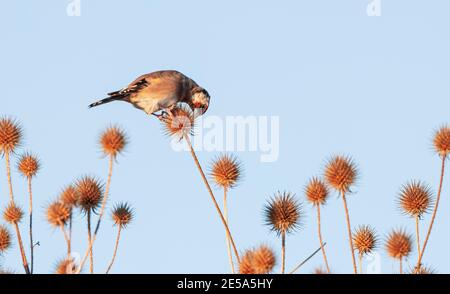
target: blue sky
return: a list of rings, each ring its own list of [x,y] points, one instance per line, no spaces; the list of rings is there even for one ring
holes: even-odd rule
[[[128,200],[136,209],[136,221],[124,232],[113,273],[222,273],[228,271],[223,228],[189,154],[184,152],[173,152],[157,121],[125,103],[113,103],[89,111],[86,106],[107,92],[123,87],[140,74],[162,69],[176,69],[191,77],[208,90],[212,97],[208,115],[223,117],[233,115],[278,116],[280,121],[280,153],[277,162],[261,163],[259,152],[237,152],[245,170],[245,180],[229,194],[230,226],[240,251],[265,242],[279,252],[280,242],[263,224],[262,207],[276,190],[291,190],[303,201],[303,187],[310,177],[321,174],[326,161],[332,154],[349,154],[358,163],[361,175],[352,195],[348,197],[352,225],[372,224],[382,238],[393,228],[403,227],[413,232],[413,221],[399,212],[394,201],[402,184],[412,179],[421,179],[437,190],[440,159],[433,152],[431,142],[433,130],[449,121],[450,42],[448,36],[450,3],[446,1],[381,1],[381,17],[370,17],[365,13],[369,0],[329,1],[131,1],[81,0],[81,17],[69,17],[65,11],[70,1],[22,1],[2,2],[0,25],[2,44],[0,48],[1,114],[17,117],[25,128],[25,150],[36,152],[42,160],[42,170],[35,181],[35,238],[42,244],[36,251],[36,272],[51,272],[57,259],[64,255],[64,241],[59,231],[52,229],[45,221],[44,206],[57,196],[62,187],[85,173],[106,178],[107,160],[102,157],[97,144],[98,135],[108,124],[120,124],[127,132],[131,140],[126,153],[118,158],[112,181],[110,206],[117,201]],[[323,212],[323,232],[332,271],[337,273],[352,272],[341,200],[334,193]],[[287,266],[288,270],[318,247],[314,209],[305,203],[304,228],[287,238]],[[439,272],[449,272],[450,266],[442,257],[448,246],[445,212],[450,208],[446,178],[440,210],[424,261]],[[115,231],[109,218],[103,224],[95,248],[96,270],[103,273],[112,254]],[[84,252],[86,244],[84,219],[79,214],[75,224],[75,250]],[[17,200],[26,208],[25,180],[16,173],[12,177]],[[0,263],[21,273],[19,252],[17,245]],[[381,272],[396,272],[397,265],[379,248]],[[0,206],[5,207],[7,196],[5,170],[0,170]],[[318,254],[300,272],[309,273],[323,262]],[[199,157],[205,168],[218,152],[199,152]],[[423,232],[430,219],[426,215],[421,228]]]

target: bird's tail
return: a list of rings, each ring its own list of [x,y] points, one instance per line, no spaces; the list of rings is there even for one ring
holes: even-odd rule
[[[121,100],[123,100],[124,96],[122,95],[114,95],[100,100],[93,103],[88,106],[90,108],[91,108],[104,104],[114,101]]]

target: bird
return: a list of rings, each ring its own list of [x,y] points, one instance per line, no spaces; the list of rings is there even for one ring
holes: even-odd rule
[[[123,101],[128,103],[150,115],[153,115],[161,119],[165,115],[171,111],[174,107],[180,103],[184,103],[190,106],[196,115],[202,115],[208,110],[210,99],[209,93],[203,88],[199,86],[196,82],[179,71],[173,70],[161,70],[142,75],[137,78],[126,87],[116,91],[108,93],[108,97],[95,102],[87,106],[91,108],[115,101]]]

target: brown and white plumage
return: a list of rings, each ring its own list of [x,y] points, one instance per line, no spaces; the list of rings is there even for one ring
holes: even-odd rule
[[[201,109],[201,114],[205,113],[209,105],[209,95],[207,91],[201,87],[194,81],[180,72],[173,70],[166,70],[162,71],[158,71],[143,75],[136,79],[126,87],[117,91],[109,93],[107,98],[103,99],[89,105],[90,108],[114,101],[124,101],[130,103],[137,108],[144,111],[148,114],[154,114],[159,111],[165,110],[169,110],[178,103],[182,102],[188,104],[193,110],[197,109]]]

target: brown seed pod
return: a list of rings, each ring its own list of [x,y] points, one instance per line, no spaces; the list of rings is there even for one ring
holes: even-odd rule
[[[419,181],[413,181],[408,183],[402,187],[398,200],[398,203],[403,212],[412,216],[416,217],[420,217],[424,214],[428,212],[432,204],[432,193],[430,188],[426,185]]]
[[[79,195],[77,189],[72,185],[68,185],[70,186],[65,187],[60,194],[59,198],[62,203],[71,208],[77,207],[78,205],[79,199]]]
[[[121,227],[125,227],[131,222],[134,217],[134,210],[126,203],[118,203],[113,209],[112,214],[112,218],[114,222],[114,224],[119,226]]]
[[[193,111],[189,108],[191,107],[184,105],[174,107],[171,111],[172,114],[166,115],[162,121],[165,133],[170,136],[177,137],[182,139],[184,135],[193,134],[194,125],[195,123],[195,117]]]
[[[103,184],[100,183],[100,181],[92,177],[86,176],[78,180],[76,184],[77,193],[79,197],[79,204],[82,210],[86,212],[90,210],[94,212],[99,206],[103,198]]]
[[[421,265],[417,271],[414,267],[410,272],[412,274],[435,274],[436,272],[433,268],[423,265]]]
[[[234,187],[241,178],[241,165],[237,158],[233,156],[224,154],[220,156],[213,161],[210,174],[212,178],[218,186],[228,189]]]
[[[0,254],[5,252],[6,250],[10,248],[11,244],[11,236],[7,228],[3,226],[0,226]]]
[[[254,252],[253,250],[247,250],[242,257],[239,266],[239,273],[242,274],[255,274],[255,271],[252,264]]]
[[[40,163],[36,156],[29,153],[25,153],[20,157],[18,165],[18,169],[20,173],[24,176],[28,178],[30,178],[34,177],[37,173],[40,167]]]
[[[14,202],[10,202],[10,203],[3,213],[4,220],[9,223],[12,224],[19,224],[23,217],[23,212],[21,208],[17,206],[16,205]]]
[[[434,136],[433,143],[435,149],[437,153],[441,156],[446,157],[450,152],[450,126],[444,126],[437,130]]]
[[[57,201],[50,204],[47,209],[47,219],[50,224],[55,227],[65,226],[70,217],[71,213],[71,208],[63,203],[59,201]]]
[[[282,192],[284,193],[277,192],[275,195],[264,208],[266,223],[266,225],[270,226],[273,231],[277,232],[277,234],[288,233],[294,230],[299,226],[299,222],[301,214],[301,206],[296,200],[293,193],[287,192]]]
[[[340,156],[334,156],[328,163],[325,169],[325,178],[328,184],[332,187],[338,191],[343,192],[349,191],[351,186],[355,183],[357,176],[358,172],[356,166],[353,161],[350,157]]]
[[[378,239],[376,235],[375,230],[371,227],[367,225],[365,225],[358,228],[357,228],[353,235],[353,239],[356,251],[357,249],[360,255],[370,254],[377,246],[378,242]]]
[[[405,257],[409,256],[412,250],[412,237],[403,230],[393,230],[389,235],[386,241],[385,247],[387,252],[390,257],[397,259],[401,259]]]
[[[13,119],[8,117],[0,118],[0,151],[3,152],[10,153],[14,151],[20,144],[22,139],[22,129],[19,123]]]
[[[325,204],[327,199],[329,195],[329,190],[326,184],[321,180],[317,178],[312,178],[307,185],[305,189],[305,191],[306,199],[312,204],[316,206]]]
[[[252,266],[254,270],[255,274],[267,274],[271,272],[275,265],[275,255],[273,251],[268,247],[264,245],[263,245],[253,251],[252,260]]]
[[[66,257],[58,262],[56,266],[55,273],[58,274],[66,275],[67,274],[75,274],[77,271],[78,266],[74,260],[74,259],[70,257]]]
[[[109,156],[115,157],[123,151],[126,146],[128,142],[126,134],[122,129],[116,126],[111,126],[102,133],[100,137],[100,143],[103,153]]]

